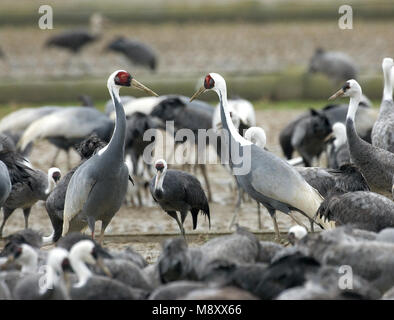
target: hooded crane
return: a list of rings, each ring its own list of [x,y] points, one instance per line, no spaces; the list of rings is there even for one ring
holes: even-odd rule
[[[116,113],[115,129],[108,145],[82,164],[73,175],[67,188],[64,210],[62,236],[74,231],[80,231],[88,226],[94,238],[95,221],[102,220],[101,231],[99,242],[102,242],[105,230],[114,215],[120,208],[126,194],[129,174],[128,169],[124,161],[124,156],[126,129],[126,119],[122,105],[120,104],[119,91],[122,86],[130,87],[132,85],[152,95],[156,95],[153,91],[143,85],[136,80],[126,71],[122,70],[118,70],[111,74],[107,82],[107,86],[110,94],[114,102]]]
[[[227,108],[227,94],[226,83],[222,76],[216,73],[210,73],[205,77],[204,84],[191,98],[191,101],[202,93],[207,90],[213,90],[218,94],[221,107],[221,117],[224,130],[228,133],[229,139],[229,160],[235,176],[239,184],[252,198],[261,203],[267,208],[273,220],[276,236],[280,236],[275,214],[276,209],[289,215],[291,210],[296,210],[313,220],[316,213],[323,199],[319,193],[307,183],[293,167],[275,155],[258,147],[245,139],[238,133],[231,120],[230,114]],[[323,228],[329,228],[330,225],[318,219],[317,223],[321,224]]]
[[[310,140],[315,139],[314,144],[319,144],[323,149],[324,143],[324,138],[316,141],[315,136],[315,130],[312,126],[317,126],[320,130],[324,128],[325,117],[329,119],[329,126],[333,126],[336,122],[341,122],[345,124],[346,119],[346,115],[348,108],[348,104],[338,104],[336,105],[330,104],[318,111],[312,109],[303,113],[291,122],[284,128],[280,131],[279,141],[284,154],[287,159],[291,159],[294,151],[294,147],[292,144],[293,137],[296,133],[297,130],[300,133],[305,132],[301,138],[304,141],[298,142],[303,144]],[[363,94],[356,115],[356,129],[361,138],[371,143],[371,131],[377,117],[377,113],[375,109],[372,108],[372,104],[368,98]],[[312,145],[312,150],[320,150]],[[315,152],[314,154],[309,154],[309,157],[316,156]],[[316,117],[315,116],[320,114],[324,116]],[[301,131],[299,131],[299,126],[302,126]],[[311,121],[313,117],[315,121]],[[308,152],[307,148],[304,152]]]
[[[183,224],[189,210],[191,212],[193,221],[193,229],[196,229],[198,214],[200,210],[208,217],[209,225],[210,228],[210,211],[207,198],[198,179],[188,173],[177,170],[167,170],[167,164],[165,160],[160,159],[155,162],[155,166],[157,173],[155,177],[153,177],[150,183],[150,190],[153,198],[167,214],[176,220],[183,236],[185,237],[185,232]],[[181,220],[178,219],[177,211],[179,211],[181,216]]]
[[[155,71],[157,67],[157,55],[151,47],[144,43],[140,42],[136,40],[130,40],[120,36],[107,45],[106,49],[122,53],[125,57],[129,59],[134,64],[143,66]]]
[[[327,148],[327,164],[329,168],[337,169],[343,165],[350,163],[350,155],[347,143],[346,127],[342,122],[338,122],[333,125],[332,129],[333,131],[332,135],[334,139],[332,143],[328,143]],[[331,135],[325,139],[330,142]]]
[[[355,228],[362,229],[375,232],[379,232],[386,228],[394,227],[394,202],[382,195],[367,191],[345,192],[343,190],[335,188],[325,199],[319,209],[318,214],[322,219],[326,219],[330,221],[335,221],[336,226],[345,225],[350,225]]]
[[[90,30],[82,30],[84,29],[66,31],[62,33],[53,36],[48,39],[45,44],[46,47],[57,47],[61,49],[65,49],[70,51],[74,55],[78,54],[82,49],[84,47],[88,44],[96,41],[100,38],[102,26],[103,18],[101,15],[96,13],[91,16],[90,21]]]
[[[4,149],[0,151],[0,160],[4,162],[8,170],[10,179],[12,184],[12,188],[10,193],[3,205],[3,212],[4,216],[3,221],[0,227],[0,236],[2,236],[3,230],[7,220],[16,208],[22,208],[25,221],[25,228],[28,229],[28,221],[31,209],[32,206],[39,200],[45,200],[53,189],[55,184],[60,179],[60,170],[57,168],[50,168],[47,175],[40,170],[34,169],[28,166],[25,159],[18,153],[12,150]]]
[[[4,163],[5,162],[0,161],[0,207],[2,207],[11,192],[12,186],[9,174],[7,167]]]
[[[394,173],[394,154],[388,151],[370,144],[361,139],[356,132],[354,122],[356,113],[362,93],[362,90],[358,82],[352,79],[347,81],[344,86],[328,99],[331,100],[341,96],[350,97],[350,100],[346,123],[346,130],[350,155],[352,161],[360,170],[372,191],[385,195],[391,198],[392,186],[392,181]]]
[[[384,76],[384,87],[383,96],[381,104],[378,118],[373,127],[372,134],[372,144],[377,147],[390,151],[392,153],[394,153],[394,112],[393,91],[391,75],[391,71],[393,66],[393,59],[389,58],[384,58],[382,63],[382,67]]]

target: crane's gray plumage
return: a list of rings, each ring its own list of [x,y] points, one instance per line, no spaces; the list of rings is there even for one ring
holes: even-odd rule
[[[393,59],[389,58],[384,58],[382,64],[383,71],[384,77],[384,90],[378,118],[375,123],[373,127],[372,134],[372,144],[375,146],[394,153],[394,113],[393,90],[391,78],[391,71],[394,64]]]
[[[155,166],[157,172],[150,182],[150,190],[153,198],[167,214],[174,218],[177,222],[182,234],[185,236],[183,225],[188,212],[191,212],[193,223],[193,229],[197,228],[198,213],[201,211],[208,218],[209,226],[210,228],[210,211],[207,198],[198,179],[188,173],[177,170],[167,170],[167,164],[163,159],[156,161]],[[180,213],[181,219],[180,221],[177,214],[178,210]]]
[[[0,161],[0,207],[2,207],[11,192],[12,186],[9,174],[7,167],[4,163],[5,162]]]
[[[335,81],[341,81],[349,79],[356,79],[358,72],[357,68],[353,60],[347,55],[341,52],[330,51],[326,51],[320,48],[318,48],[315,52],[314,56],[311,57],[309,64],[309,72],[320,72],[326,75],[331,79]]]
[[[347,164],[337,169],[328,169],[316,167],[295,167],[296,169],[307,182],[313,187],[318,190],[320,194],[324,197],[328,196],[329,191],[338,188],[346,192],[357,191],[369,191],[369,187],[363,176],[358,168],[351,164]]]
[[[322,219],[327,219],[330,221],[335,221],[336,225],[343,225],[348,224],[356,228],[376,232],[378,232],[386,228],[394,227],[394,202],[391,200],[381,195],[372,192],[364,191],[360,191],[343,193],[344,191],[340,189],[334,189],[327,196],[319,209],[318,213]]]
[[[109,141],[113,128],[113,122],[106,116],[94,108],[78,107],[71,107],[69,108],[63,108],[58,111],[34,121],[25,131],[18,144],[21,150],[24,150],[29,143],[41,139],[48,139],[64,148],[69,148],[80,142],[93,133],[97,134],[102,140]]]
[[[69,291],[71,299],[76,300],[134,300],[146,297],[146,293],[142,290],[130,287],[117,280],[112,279],[106,276],[101,276],[93,274],[86,265],[86,263],[93,264],[98,264],[108,274],[109,271],[102,265],[102,258],[108,257],[105,251],[101,250],[90,240],[82,240],[75,244],[71,249],[69,255],[69,260],[72,268],[77,275],[77,279],[72,278],[72,285]]]
[[[312,111],[305,112],[292,121],[285,127],[281,131],[279,137],[279,141],[283,152],[287,159],[291,159],[294,151],[294,148],[292,144],[292,139],[295,131],[300,124],[305,127],[299,132],[309,132],[313,135],[314,128],[308,126],[315,125],[321,130],[324,129],[324,123],[317,123],[319,119],[324,122],[327,117],[331,127],[337,122],[345,123],[346,119],[346,114],[349,106],[344,104],[333,105],[331,104],[326,106],[321,110],[317,111],[325,117],[315,117],[311,113]],[[356,129],[361,138],[371,143],[371,131],[377,117],[376,111],[371,108],[372,104],[366,96],[362,95],[358,110],[356,114]],[[306,134],[303,139],[309,140],[313,140],[313,136]],[[324,140],[314,141],[323,147],[324,144]],[[308,157],[314,157],[313,153]],[[313,121],[310,118],[314,117]],[[318,150],[317,147],[314,148]]]
[[[311,109],[311,116],[300,120],[294,130],[291,140],[291,144],[294,149],[300,154],[303,159],[305,166],[311,166],[314,157],[319,157],[324,149],[324,145],[320,142],[332,131],[328,117],[324,113]]]
[[[50,192],[48,184],[48,175],[40,170],[31,168],[26,165],[26,160],[21,155],[14,151],[5,149],[3,144],[3,148],[0,152],[0,160],[4,163],[8,170],[9,176],[12,186],[12,188],[6,200],[3,204],[3,212],[4,216],[2,224],[0,227],[0,235],[2,235],[5,224],[8,219],[15,209],[21,208],[23,210],[25,221],[25,228],[28,228],[28,221],[31,209],[32,206],[39,200],[46,200]]]
[[[129,73],[125,71],[119,70],[110,75],[107,84],[108,89],[111,96],[114,101],[116,112],[116,125],[111,139],[107,146],[82,164],[75,172],[71,178],[67,188],[63,218],[63,227],[62,234],[63,236],[72,231],[81,231],[84,227],[88,226],[94,236],[95,222],[100,219],[102,223],[100,238],[100,243],[103,240],[105,229],[121,206],[126,193],[129,176],[129,172],[124,160],[124,155],[126,131],[126,119],[123,107],[120,103],[119,92],[121,86],[131,86],[131,84],[151,94],[156,94],[131,77]]]
[[[102,154],[98,153],[82,164],[75,172],[71,178],[67,188],[63,218],[63,226],[62,235],[64,236],[69,232],[82,230],[87,224],[93,235],[96,221],[101,219],[102,223],[101,240],[105,229],[114,215],[119,210],[127,189],[128,177],[128,169],[124,162],[124,145],[126,130],[126,121],[123,107],[117,99],[119,88],[114,79],[118,73],[113,73],[108,80],[108,89],[114,101],[117,116],[115,130],[110,142],[106,148],[102,149]],[[123,85],[130,86],[131,76]]]
[[[101,149],[107,144],[95,135],[92,135],[80,143],[77,147],[77,151],[81,157],[81,163],[69,171],[58,183],[45,202],[45,206],[53,228],[53,233],[49,237],[45,237],[44,240],[45,244],[58,241],[62,234],[63,220],[64,207],[67,188],[72,176],[81,164]]]
[[[153,71],[155,71],[157,67],[158,59],[156,54],[152,48],[146,44],[135,40],[126,39],[126,38],[121,36],[110,42],[107,46],[107,50],[110,50],[122,53],[133,63],[139,65],[150,68]]]
[[[211,89],[215,90],[219,97],[221,108],[221,116],[223,127],[227,132],[229,137],[229,153],[230,167],[234,170],[244,170],[239,173],[234,172],[234,175],[240,185],[252,198],[265,206],[273,219],[275,230],[278,237],[279,231],[274,214],[278,210],[287,214],[292,210],[296,210],[313,219],[318,208],[323,199],[319,193],[309,185],[295,169],[286,162],[275,155],[267,151],[256,146],[239,135],[232,122],[229,112],[226,108],[227,104],[227,92],[225,80],[219,75],[215,73],[210,73],[205,79],[203,87],[192,96],[192,100],[206,90]],[[236,150],[235,154],[239,155],[236,163],[233,158],[232,149]],[[331,226],[321,221],[317,222],[327,229]]]
[[[199,145],[199,143],[213,144],[216,151],[219,156],[221,155],[221,144],[217,134],[211,130],[210,135],[205,141],[200,141],[200,137],[198,131],[202,129],[207,130],[211,129],[214,110],[210,105],[202,101],[197,100],[190,102],[187,97],[179,95],[169,95],[157,104],[152,110],[150,114],[152,116],[160,119],[165,123],[168,121],[174,121],[174,127],[175,131],[183,129],[189,129],[193,132],[195,145]],[[198,164],[201,170],[206,184],[208,196],[208,201],[212,201],[212,194],[205,164]],[[169,132],[172,134],[176,135],[176,132]],[[196,158],[193,163],[197,163]],[[175,141],[178,142],[185,142],[183,141]]]
[[[334,138],[327,141],[326,149],[327,155],[327,166],[330,168],[337,169],[343,165],[351,163],[350,157],[350,153],[348,147],[346,133],[346,126],[339,122],[334,124],[333,129],[333,134]]]
[[[394,154],[388,151],[370,144],[361,139],[358,135],[355,129],[354,122],[355,115],[358,107],[362,92],[360,85],[354,80],[350,80],[336,93],[329,99],[334,99],[339,96],[349,96],[350,100],[346,123],[346,131],[348,144],[352,162],[358,167],[363,175],[372,191],[391,197],[392,187],[392,181],[394,173]]]

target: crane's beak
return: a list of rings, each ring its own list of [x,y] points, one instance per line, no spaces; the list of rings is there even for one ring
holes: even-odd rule
[[[6,270],[7,267],[13,263],[15,259],[13,255],[12,254],[8,256],[6,261],[5,263],[1,265],[0,269],[2,270]]]
[[[204,92],[206,91],[205,87],[203,85],[198,91],[194,93],[192,97],[190,98],[190,102],[191,102]]]
[[[329,96],[328,100],[333,100],[344,95],[345,93],[343,89],[342,88],[339,90],[334,94],[330,97]]]
[[[100,257],[99,256],[96,260],[96,264],[108,277],[112,278],[112,275],[109,269],[108,268],[104,263],[102,258]]]
[[[332,131],[329,135],[328,134],[324,140],[324,143],[330,142],[334,140],[335,140],[335,136],[333,132]]]
[[[159,97],[157,96],[160,96],[153,91],[136,80],[137,79],[132,78],[131,82],[132,86],[133,86],[140,90],[144,91],[149,94],[153,96]]]

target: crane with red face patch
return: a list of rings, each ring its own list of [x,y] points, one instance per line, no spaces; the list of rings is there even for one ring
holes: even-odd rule
[[[229,164],[238,183],[252,198],[265,206],[273,219],[276,234],[279,238],[279,229],[276,220],[275,211],[278,210],[287,214],[294,210],[301,213],[324,228],[329,228],[333,226],[319,219],[315,219],[315,215],[323,199],[319,192],[309,185],[295,169],[285,161],[268,151],[258,147],[240,135],[238,131],[232,123],[227,101],[227,90],[226,83],[223,77],[216,73],[210,73],[205,78],[203,86],[191,97],[191,101],[207,90],[214,90],[219,96],[223,129],[227,131],[229,138],[226,142],[228,144],[229,156]]]
[[[126,127],[126,119],[123,107],[120,102],[119,91],[121,87],[128,87],[133,86],[152,95],[158,95],[132,77],[129,72],[122,70],[118,70],[111,74],[108,79],[107,86],[114,103],[116,112],[116,118],[115,129],[108,145],[82,164],[73,175],[68,185],[66,194],[63,218],[63,227],[62,236],[74,231],[80,231],[88,226],[92,233],[92,239],[94,235],[95,222],[98,220],[102,221],[100,238],[99,241],[102,242],[105,230],[111,220],[120,207],[126,194],[129,174],[124,158]]]

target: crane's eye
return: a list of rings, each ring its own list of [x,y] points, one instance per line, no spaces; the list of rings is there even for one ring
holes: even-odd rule
[[[350,83],[348,82],[346,82],[344,86],[342,88],[345,93],[349,88],[350,90]]]
[[[204,84],[205,89],[212,89],[214,87],[215,83],[215,82],[211,76],[209,75],[208,75],[205,77]]]
[[[124,72],[122,71],[117,73],[114,79],[116,85],[126,86],[130,86],[131,84],[131,76],[128,72]]]

